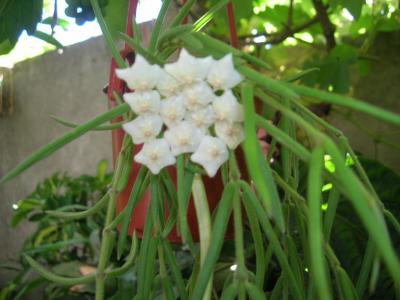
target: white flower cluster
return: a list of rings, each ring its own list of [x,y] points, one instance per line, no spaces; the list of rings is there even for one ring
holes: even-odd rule
[[[135,92],[123,94],[124,99],[137,116],[133,121],[124,124],[123,128],[132,138],[135,144],[144,144],[142,150],[133,158],[136,162],[146,165],[153,174],[158,174],[162,168],[175,163],[175,157],[183,153],[192,153],[191,160],[203,166],[209,176],[213,177],[224,162],[228,160],[229,153],[227,148],[234,149],[244,140],[243,117],[243,107],[238,102],[231,90],[235,86],[242,80],[241,76],[234,68],[231,53],[219,60],[215,60],[211,57],[197,58],[189,54],[186,50],[182,49],[178,60],[174,63],[166,64],[164,68],[150,64],[141,56],[137,54],[135,63],[129,68],[116,70],[117,76],[125,81],[128,87]],[[223,91],[222,95],[217,96],[215,91]],[[163,137],[160,137],[165,123],[166,129],[163,133]],[[214,131],[210,130],[213,125]],[[211,135],[213,131],[216,136]]]

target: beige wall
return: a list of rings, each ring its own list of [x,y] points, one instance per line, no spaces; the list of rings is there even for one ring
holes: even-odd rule
[[[54,52],[17,64],[13,69],[14,89],[14,111],[12,115],[0,117],[0,177],[35,150],[47,143],[69,130],[53,121],[48,115],[52,114],[76,122],[83,122],[107,110],[107,99],[101,90],[107,82],[110,57],[101,37],[66,48],[62,54]],[[31,192],[37,183],[57,171],[65,171],[74,175],[86,173],[92,174],[96,172],[96,164],[102,159],[111,159],[111,137],[109,132],[87,134],[63,148],[48,158],[35,165],[11,181],[0,185],[0,235],[1,239],[0,256],[0,262],[12,260],[26,235],[31,229],[22,224],[14,230],[9,227],[12,214],[12,204]],[[8,277],[0,268],[0,287]]]

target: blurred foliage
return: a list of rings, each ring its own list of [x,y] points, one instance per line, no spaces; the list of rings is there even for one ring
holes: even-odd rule
[[[75,178],[65,174],[57,173],[41,182],[30,195],[14,204],[14,215],[12,219],[12,226],[28,226],[34,228],[33,232],[27,237],[19,254],[20,259],[17,266],[3,265],[3,268],[9,268],[19,271],[15,277],[0,293],[0,299],[22,299],[25,294],[40,286],[45,287],[43,299],[86,299],[88,297],[74,298],[72,294],[70,298],[60,297],[70,294],[69,288],[55,285],[37,276],[33,276],[33,272],[28,264],[23,259],[24,254],[31,256],[45,264],[60,274],[71,276],[79,275],[79,268],[97,263],[98,252],[100,243],[98,230],[102,228],[104,217],[103,213],[87,218],[76,220],[66,220],[46,214],[47,210],[82,210],[92,205],[105,194],[112,178],[112,174],[106,172],[107,168],[107,162],[103,161],[98,164],[98,170],[96,176],[83,175]]]
[[[351,93],[352,80],[356,77],[365,76],[368,72],[372,63],[376,63],[380,58],[368,55],[368,51],[377,33],[400,30],[400,18],[398,0],[351,0],[255,0],[251,1],[233,0],[236,24],[242,48],[249,52],[262,58],[274,68],[272,75],[282,79],[303,70],[317,68],[318,70],[305,75],[301,80],[304,84],[339,93]],[[0,4],[0,55],[9,52],[13,47],[22,31],[26,30],[28,34],[36,34],[36,24],[40,22],[54,26],[62,26],[63,22],[58,20],[56,12],[52,19],[41,20],[41,12],[44,0],[25,1],[19,0],[14,1],[6,0]],[[99,2],[111,33],[115,36],[118,31],[124,31],[128,0],[111,1],[103,0]],[[58,0],[67,2],[66,14],[75,18],[77,24],[82,24],[95,18],[89,0]],[[221,9],[207,29],[213,35],[229,42],[229,29],[226,11]],[[192,16],[196,19],[219,0],[201,0],[192,12]],[[58,47],[62,46],[50,36],[42,33],[37,36]]]
[[[47,281],[33,271],[23,258],[24,253],[30,256],[58,274],[64,276],[75,277],[96,271],[95,266],[98,262],[100,246],[100,231],[103,226],[105,216],[103,211],[92,216],[77,220],[67,220],[46,214],[47,210],[79,211],[91,206],[107,192],[113,175],[107,172],[108,163],[102,160],[98,165],[98,170],[95,176],[84,175],[77,177],[71,177],[65,174],[56,173],[39,184],[31,194],[14,205],[14,215],[12,219],[12,227],[23,226],[35,227],[35,229],[25,240],[19,254],[20,260],[14,263],[2,262],[0,267],[16,273],[15,277],[4,287],[0,291],[0,300],[14,300],[23,299],[28,295],[41,293],[41,299],[50,300],[73,299],[94,299],[94,284],[80,285],[67,287]],[[132,296],[136,291],[136,265],[126,273],[108,280],[106,285],[108,299],[131,300]],[[176,257],[182,272],[189,275],[194,262],[187,250],[182,250],[180,245],[175,245]],[[159,282],[155,295],[162,296],[161,282]],[[111,256],[112,264],[118,264],[115,252]],[[126,250],[127,254],[130,246]]]
[[[246,1],[234,1],[236,23],[241,45],[247,51],[262,58],[274,68],[272,74],[280,78],[288,77],[302,70],[317,68],[319,71],[312,72],[302,77],[301,82],[304,84],[339,93],[351,93],[352,80],[356,77],[365,76],[368,72],[371,64],[378,62],[379,58],[368,55],[368,50],[373,43],[375,35],[381,32],[396,31],[400,29],[400,20],[399,5],[397,1],[388,1],[378,0],[372,1],[356,0],[352,1],[342,0],[306,0],[302,1],[280,0],[265,1],[260,0]],[[221,11],[216,16],[212,24],[208,29],[210,33],[228,42],[229,32],[227,17],[225,11]],[[202,1],[204,11],[213,5],[217,0]],[[197,15],[201,14],[202,10],[198,10]]]
[[[365,250],[367,246],[368,239],[368,235],[363,228],[361,221],[355,217],[355,213],[353,209],[345,199],[341,200],[339,205],[332,232],[332,243],[334,251],[352,279],[356,281],[360,273],[362,263]],[[397,201],[400,190],[400,176],[389,168],[377,161],[360,156],[360,161],[364,168],[373,186],[385,207],[388,210],[398,219],[400,218],[400,203]],[[361,299],[396,299],[396,294],[394,284],[385,268],[378,265],[379,280],[374,283],[372,278],[368,284],[370,293]],[[388,228],[395,248],[398,254],[400,251],[400,237],[390,222]]]

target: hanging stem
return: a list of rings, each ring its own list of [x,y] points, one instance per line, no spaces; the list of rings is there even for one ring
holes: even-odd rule
[[[247,280],[247,271],[245,263],[244,245],[243,238],[243,229],[241,209],[239,194],[235,193],[233,200],[234,223],[235,239],[235,248],[237,265],[236,278],[239,284],[238,289],[238,295],[240,300],[244,300],[246,298],[245,283]]]
[[[96,300],[103,300],[104,298],[105,281],[106,277],[105,269],[106,269],[111,252],[115,242],[115,238],[114,231],[107,227],[112,223],[115,213],[116,205],[117,187],[119,180],[120,180],[124,165],[126,162],[124,158],[126,158],[123,151],[129,151],[129,147],[124,147],[124,145],[128,144],[131,137],[125,136],[121,152],[118,157],[116,169],[114,175],[111,189],[109,199],[104,227],[102,237],[99,260],[97,268],[96,277]]]
[[[211,222],[210,211],[208,206],[208,202],[203,182],[200,175],[196,174],[194,177],[192,189],[193,193],[193,198],[199,227],[200,243],[200,262],[201,268],[203,267],[205,260],[211,241]],[[211,275],[208,282],[207,287],[203,295],[203,300],[211,299],[212,288],[213,276]]]

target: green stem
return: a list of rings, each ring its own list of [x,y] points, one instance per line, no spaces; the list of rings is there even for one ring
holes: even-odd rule
[[[332,299],[330,287],[328,283],[328,278],[325,263],[323,249],[323,244],[321,214],[321,204],[320,202],[322,186],[323,152],[323,148],[319,147],[313,151],[309,168],[308,183],[307,189],[308,193],[307,195],[309,207],[309,241],[311,265],[311,273],[320,299],[325,299],[327,300]]]
[[[295,299],[304,299],[304,295],[301,290],[299,283],[296,279],[290,266],[286,255],[283,250],[280,244],[279,239],[275,232],[269,219],[265,217],[265,209],[261,205],[259,200],[255,195],[249,186],[247,182],[240,181],[240,187],[246,200],[250,204],[252,205],[254,210],[256,213],[262,228],[266,234],[277,259],[288,281],[290,290],[291,290],[292,294]]]
[[[112,36],[106,24],[99,5],[97,0],[90,0],[94,12],[101,29],[106,41],[107,45],[109,48],[115,60],[120,68],[122,68],[126,67],[126,63],[117,49],[112,37]]]
[[[188,204],[189,196],[185,196],[185,189],[186,185],[185,178],[189,178],[189,174],[185,174],[185,158],[183,154],[177,157],[177,192],[179,219],[179,227],[180,233],[182,237],[183,242],[187,244],[194,254],[194,247],[192,238],[190,230],[188,226],[187,217],[187,212]],[[189,191],[190,194],[190,188]]]
[[[261,289],[263,289],[266,271],[268,266],[264,248],[264,245],[261,232],[259,223],[257,219],[257,216],[252,206],[248,205],[246,201],[242,201],[243,205],[244,205],[252,235],[255,247],[256,259],[256,285]],[[272,252],[269,247],[269,251]]]
[[[203,267],[210,245],[211,241],[211,217],[206,194],[203,182],[201,177],[199,174],[195,174],[192,187],[192,191],[194,204],[199,228],[200,244],[200,271]],[[212,290],[212,286],[213,276],[211,275],[208,282],[207,287],[203,295],[203,300],[211,299]]]
[[[160,34],[162,25],[169,6],[171,2],[171,0],[164,0],[163,2],[154,26],[152,32],[149,45],[149,52],[154,54],[155,51],[157,47],[158,38]]]
[[[107,227],[112,223],[114,218],[116,206],[116,202],[118,193],[117,191],[117,187],[121,178],[122,173],[125,166],[127,157],[124,152],[129,151],[129,147],[127,147],[131,142],[131,138],[127,135],[125,135],[120,152],[117,159],[117,162],[113,178],[109,199],[106,216],[101,243],[99,259],[97,267],[96,278],[96,300],[103,300],[105,295],[104,294],[106,274],[105,270],[107,266],[115,241],[115,235],[112,235],[114,231]]]
[[[128,121],[121,121],[123,122],[119,122],[108,125],[101,125],[92,129],[92,131],[106,131],[121,128],[121,125],[127,122]],[[75,128],[80,126],[80,124],[75,123],[67,121],[63,119],[53,115],[51,115],[49,116],[57,122],[67,127],[71,128]]]
[[[36,271],[43,277],[48,280],[55,283],[63,285],[70,285],[85,284],[93,282],[95,279],[96,274],[91,274],[84,276],[76,278],[70,278],[53,274],[54,273],[48,271],[44,268],[32,258],[30,256],[26,255],[24,257],[31,267]]]
[[[288,83],[282,83],[287,87],[291,89],[300,95],[306,97],[315,98],[320,100],[324,102],[350,108],[373,116],[378,119],[383,120],[400,126],[400,117],[399,115],[361,101],[351,98],[332,93],[327,92],[320,90],[294,84]]]
[[[68,212],[53,210],[55,211],[46,211],[46,214],[57,217],[65,219],[81,219],[92,215],[96,213],[102,209],[109,199],[110,194],[109,190],[99,201],[97,201],[95,205],[86,210],[77,212]]]
[[[180,9],[178,13],[175,17],[171,23],[170,27],[172,28],[173,27],[179,26],[183,21],[185,17],[189,14],[191,7],[195,4],[196,0],[188,0]]]
[[[243,228],[241,210],[240,199],[238,194],[235,194],[233,198],[234,225],[235,239],[235,247],[237,267],[236,276],[235,276],[238,281],[238,294],[240,300],[245,300],[245,286],[244,284],[247,280],[247,271],[245,263],[244,247],[243,236]]]
[[[229,219],[232,207],[232,198],[234,194],[238,192],[237,184],[228,183],[225,187],[221,200],[216,211],[211,238],[212,243],[211,243],[202,267],[198,275],[194,289],[190,299],[193,300],[198,300],[202,299],[208,284],[210,277],[212,276],[214,267],[218,259],[224,239],[225,232]]]

